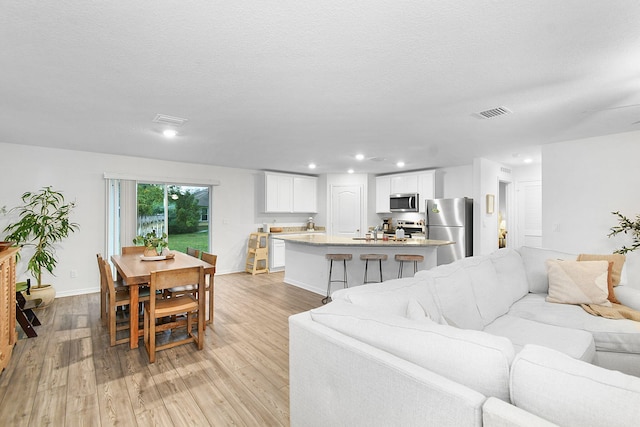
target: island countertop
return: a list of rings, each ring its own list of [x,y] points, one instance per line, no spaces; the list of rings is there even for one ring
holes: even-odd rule
[[[303,244],[317,246],[344,246],[367,247],[402,247],[406,248],[411,247],[430,247],[454,244],[455,242],[451,241],[422,239],[409,239],[396,241],[391,238],[387,241],[380,239],[375,240],[373,239],[367,240],[364,238],[356,238],[318,234],[282,235],[276,235],[272,234],[271,237],[276,239]]]

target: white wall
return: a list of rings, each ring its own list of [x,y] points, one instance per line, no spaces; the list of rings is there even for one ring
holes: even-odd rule
[[[542,149],[543,201],[543,246],[573,253],[610,253],[630,241],[630,237],[620,236],[608,238],[609,229],[617,223],[611,211],[619,211],[632,219],[640,213],[640,175],[638,165],[640,157],[640,131],[544,145]],[[631,283],[640,288],[640,252],[627,253],[627,273]]]
[[[45,282],[54,283],[59,296],[93,292],[99,290],[99,279],[95,255],[105,251],[105,183],[103,177],[104,172],[119,173],[133,173],[148,176],[210,180],[220,180],[220,186],[214,187],[212,195],[213,199],[212,224],[213,245],[211,251],[218,254],[218,272],[222,274],[243,270],[246,254],[246,245],[248,234],[256,230],[260,223],[256,221],[255,182],[258,171],[100,154],[0,143],[4,184],[0,188],[0,206],[14,207],[19,204],[22,193],[50,185],[63,192],[68,201],[75,200],[78,204],[71,218],[80,225],[80,230],[61,243],[57,251],[59,261],[55,278],[45,277]],[[17,272],[20,281],[29,277],[25,274],[27,251],[19,264]],[[5,237],[2,231],[12,218],[8,215],[0,215],[0,237]],[[71,278],[71,270],[77,271],[77,278]]]
[[[448,198],[473,197],[473,165],[463,165],[465,166],[450,167],[438,169],[436,173],[436,198]]]

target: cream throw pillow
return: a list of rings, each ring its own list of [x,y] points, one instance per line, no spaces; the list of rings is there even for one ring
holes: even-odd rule
[[[611,307],[611,303],[608,299],[608,275],[609,263],[605,261],[578,261],[546,260],[549,283],[549,291],[546,300],[554,303],[577,304],[594,304]]]

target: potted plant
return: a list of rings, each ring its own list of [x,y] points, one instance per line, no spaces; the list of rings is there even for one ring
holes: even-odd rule
[[[158,256],[163,254],[163,250],[168,247],[167,236],[164,232],[161,236],[157,236],[155,232],[150,232],[144,235],[139,235],[134,238],[133,243],[136,245],[142,245],[146,247],[144,254],[146,256]]]
[[[43,299],[40,308],[49,304],[55,299],[55,289],[51,284],[42,284],[42,277],[43,269],[54,275],[54,270],[57,264],[55,245],[72,233],[78,230],[79,225],[70,221],[70,215],[76,203],[66,203],[64,197],[61,192],[53,190],[51,186],[47,186],[36,192],[25,192],[21,198],[23,204],[10,210],[18,212],[18,220],[14,223],[8,225],[3,231],[7,233],[5,240],[12,241],[21,246],[30,246],[34,247],[34,252],[28,262],[27,269],[36,280],[36,286],[31,288],[31,292],[36,294],[29,297]]]
[[[640,247],[640,215],[637,215],[634,221],[621,214],[621,213],[617,211],[611,213],[618,218],[619,225],[612,227],[608,236],[611,237],[620,233],[631,234],[632,238],[632,245],[629,247],[625,246],[615,251],[615,253],[624,254],[635,250]]]

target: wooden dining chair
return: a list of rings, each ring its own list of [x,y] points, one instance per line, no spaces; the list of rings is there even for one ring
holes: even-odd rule
[[[190,342],[195,342],[199,350],[203,350],[204,342],[204,316],[198,316],[200,307],[204,308],[204,301],[196,299],[192,294],[186,294],[177,297],[161,299],[153,298],[144,303],[144,342],[149,358],[150,363],[154,363],[156,351],[170,348]],[[201,266],[178,269],[152,271],[149,287],[152,295],[158,291],[162,291],[173,286],[180,286],[194,284],[200,289],[205,287],[204,268]],[[156,333],[169,330],[186,327],[187,338],[171,340],[161,345],[156,345]],[[185,313],[186,319],[179,317],[166,323],[159,323],[158,319],[171,318]],[[193,322],[197,315],[197,334],[193,334]]]
[[[143,254],[146,248],[145,246],[122,246],[121,251],[122,255],[131,254]]]
[[[198,258],[200,258],[200,250],[191,247],[187,247],[186,249],[186,253],[191,256]]]
[[[129,330],[129,319],[125,318],[119,323],[117,318],[118,308],[127,308],[131,311],[129,293],[128,288],[117,290],[113,278],[113,274],[109,262],[103,259],[100,264],[101,268],[101,279],[104,283],[103,286],[107,289],[106,296],[106,304],[107,319],[111,346],[124,343],[129,342],[129,334],[127,333],[125,338],[117,339],[117,331]],[[148,290],[140,289],[139,302],[149,301],[149,294]],[[139,309],[138,306],[132,309]]]
[[[205,279],[206,281],[206,290],[208,295],[209,303],[209,307],[207,321],[208,324],[212,324],[214,319],[214,274],[207,274]],[[215,268],[217,261],[217,255],[211,254],[203,251],[201,259],[205,262],[214,266]]]
[[[212,324],[214,317],[214,274],[205,274],[205,293],[208,297],[208,307],[209,305],[207,320],[207,324]],[[197,299],[199,296],[196,287],[192,284],[188,285],[180,286],[175,286],[168,289],[164,292],[165,297],[171,298],[186,294],[194,295]],[[202,252],[201,260],[216,267],[217,256],[206,252]]]
[[[100,305],[101,309],[100,313],[100,317],[103,324],[106,324],[108,319],[107,312],[107,302],[108,294],[109,290],[107,286],[107,283],[104,277],[104,270],[102,266],[104,260],[101,254],[96,254],[100,277]],[[129,290],[124,283],[120,280],[113,280],[113,284],[116,292],[126,292]]]

